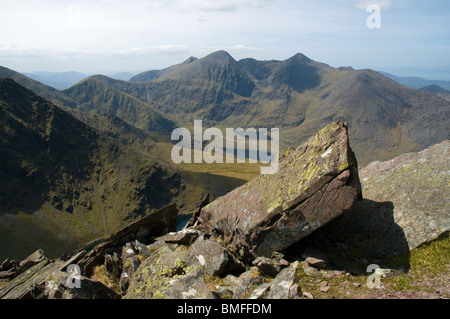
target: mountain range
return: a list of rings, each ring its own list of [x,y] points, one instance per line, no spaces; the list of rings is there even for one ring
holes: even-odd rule
[[[80,81],[90,76],[90,75],[73,71],[65,72],[57,72],[37,71],[39,72],[22,73],[32,79],[55,88],[55,89],[62,90],[66,89],[74,85]],[[127,72],[121,72],[109,75],[112,78],[120,80],[129,80],[134,74]]]
[[[430,85],[420,89],[421,91],[425,91],[436,95],[444,99],[449,100],[450,100],[450,91],[446,90],[439,86],[435,85]]]
[[[208,192],[217,197],[242,184],[244,180],[219,174],[209,174],[206,167],[191,171],[170,162],[171,132],[178,127],[191,127],[195,119],[202,119],[204,127],[280,128],[282,151],[299,145],[319,130],[335,120],[344,120],[348,126],[351,145],[361,168],[376,160],[388,160],[403,153],[421,150],[450,138],[450,102],[432,92],[408,88],[373,70],[355,70],[349,67],[335,68],[313,60],[300,53],[284,61],[272,60],[262,61],[248,58],[237,61],[225,51],[218,51],[201,58],[191,57],[181,63],[162,70],[149,70],[124,81],[101,75],[90,76],[63,90],[59,90],[4,67],[0,67],[1,130],[0,199],[1,242],[15,242],[12,246],[3,246],[0,255],[22,257],[36,247],[44,248],[48,255],[61,253],[113,232],[121,226],[171,202],[175,202],[187,211],[194,209],[197,202]]]
[[[410,76],[399,76],[388,73],[387,72],[379,71],[382,74],[396,81],[401,84],[410,88],[416,89],[420,89],[427,86],[434,85],[440,86],[442,88],[448,90],[450,90],[450,81],[440,80],[428,80],[420,77]]]
[[[283,61],[260,61],[248,58],[237,61],[225,51],[219,51],[199,59],[192,57],[181,63],[162,70],[153,70],[136,75],[129,81],[122,81],[99,75],[88,77],[66,90],[58,91],[17,74],[13,76],[19,83],[61,106],[101,114],[114,114],[129,124],[150,132],[162,132],[167,135],[175,126],[191,127],[194,119],[202,119],[205,125],[223,127],[279,127],[281,131],[281,142],[284,147],[298,145],[316,131],[333,120],[341,119],[348,122],[352,144],[361,165],[365,165],[374,160],[385,160],[409,151],[418,151],[448,138],[449,105],[447,101],[426,92],[407,88],[379,73],[371,70],[354,70],[350,68],[334,68],[299,54]],[[7,76],[4,68],[0,75]]]

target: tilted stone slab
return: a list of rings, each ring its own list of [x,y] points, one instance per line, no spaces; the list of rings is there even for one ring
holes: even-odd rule
[[[258,256],[269,256],[274,251],[283,250],[335,218],[348,209],[361,198],[361,188],[358,176],[357,161],[349,145],[347,127],[342,121],[336,121],[323,129],[295,150],[290,151],[281,159],[279,171],[272,175],[261,175],[224,196],[219,198],[202,209],[198,220],[200,224],[208,230],[213,230],[223,236],[224,242],[231,247],[245,260],[252,260]]]

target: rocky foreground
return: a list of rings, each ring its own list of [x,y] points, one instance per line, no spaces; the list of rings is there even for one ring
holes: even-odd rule
[[[23,298],[86,298],[139,299],[156,298],[189,299],[195,298],[238,299],[285,299],[314,298],[319,294],[329,294],[333,282],[339,279],[339,286],[361,289],[367,276],[367,266],[395,256],[410,256],[411,250],[442,235],[448,237],[450,216],[448,206],[450,201],[449,162],[450,142],[446,141],[419,153],[403,155],[388,162],[373,163],[359,172],[356,159],[350,147],[345,123],[338,121],[326,127],[295,150],[291,150],[281,159],[279,172],[270,176],[261,176],[210,203],[205,199],[184,230],[175,233],[177,210],[174,204],[144,218],[91,247],[57,260],[49,260],[40,249],[23,261],[7,260],[1,265],[0,278],[5,282],[0,290],[0,298],[16,299]],[[380,277],[393,277],[408,273],[408,260],[399,267],[379,269]],[[380,296],[365,292],[361,296],[371,298]],[[448,290],[443,289],[440,296],[449,297]],[[443,279],[448,280],[449,268]],[[359,263],[360,268],[355,268],[355,261]],[[312,283],[318,287],[313,292]]]

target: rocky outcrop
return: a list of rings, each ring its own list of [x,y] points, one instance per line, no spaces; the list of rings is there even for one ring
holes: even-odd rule
[[[108,238],[103,240],[91,249],[84,249],[65,260],[51,260],[45,257],[43,250],[38,250],[22,261],[3,261],[0,273],[0,280],[9,280],[8,284],[0,292],[0,298],[10,299],[33,298],[99,299],[117,299],[120,295],[102,283],[90,278],[93,274],[96,267],[104,266],[106,276],[113,280],[117,280],[121,291],[125,294],[130,284],[129,280],[142,262],[151,255],[151,251],[138,241],[152,242],[155,237],[160,236],[176,228],[176,219],[178,212],[175,205],[170,205],[137,221],[119,231]],[[78,267],[76,275],[80,285],[74,288],[67,284],[74,266]]]
[[[16,275],[4,288],[0,289],[0,298],[3,299],[116,299],[120,297],[118,294],[100,282],[83,276],[77,272],[73,273],[70,271],[63,271],[65,264],[62,260],[54,261],[47,259],[41,250],[38,250],[20,263],[22,268],[18,268],[22,271]],[[78,284],[71,287],[72,277],[78,279]],[[28,267],[23,271],[23,267]]]
[[[204,280],[204,269],[205,259],[201,254],[195,259],[190,255],[186,246],[175,246],[161,242],[157,242],[149,247],[152,252],[151,256],[145,260],[134,275],[127,294],[123,298],[131,299],[212,299],[213,297]]]
[[[83,274],[91,275],[94,267],[104,263],[105,255],[117,250],[121,251],[122,247],[128,242],[136,240],[144,242],[149,242],[155,237],[176,229],[176,220],[178,212],[175,203],[162,209],[143,218],[124,228],[98,244],[81,259],[78,263],[82,268]]]
[[[16,277],[25,272],[29,269],[36,265],[49,260],[44,256],[44,252],[40,249],[39,249],[33,253],[22,261],[16,260],[11,260],[7,259],[1,264],[0,269],[0,280],[8,280]]]
[[[364,199],[359,201],[361,193],[356,162],[349,147],[346,126],[340,121],[328,126],[299,148],[288,152],[281,162],[280,169],[273,179],[269,176],[258,178],[208,205],[208,197],[203,201],[187,228],[174,233],[177,211],[174,204],[136,222],[98,243],[62,260],[49,260],[41,249],[23,260],[5,260],[0,267],[0,280],[10,281],[0,291],[0,298],[15,299],[27,298],[46,299],[248,299],[290,299],[309,298],[332,293],[334,288],[333,278],[349,278],[340,284],[360,288],[361,282],[350,282],[350,276],[367,276],[366,268],[355,267],[358,263],[364,266],[371,261],[409,250],[448,231],[449,217],[447,208],[449,200],[448,172],[449,140],[417,154],[406,154],[387,163],[374,163],[360,171]],[[306,277],[320,285],[313,294],[301,289]],[[408,270],[383,268],[382,276],[397,276]],[[352,255],[355,247],[367,253]],[[78,285],[71,285],[73,278]]]
[[[326,127],[295,150],[289,151],[281,161],[279,171],[272,175],[263,175],[234,190],[203,208],[197,220],[207,231],[212,231],[221,235],[225,243],[230,247],[244,260],[250,261],[259,256],[268,256],[275,251],[281,251],[335,218],[353,206],[361,198],[361,193],[356,160],[349,144],[346,125],[340,120]]]
[[[448,140],[417,153],[407,153],[386,162],[373,162],[359,172],[364,200],[355,205],[353,209],[345,214],[340,218],[333,222],[334,229],[338,232],[337,236],[351,247],[356,248],[378,258],[384,258],[401,253],[406,253],[424,243],[433,240],[450,229],[450,217],[448,204],[450,200],[450,186],[449,181],[450,175],[450,142]]]

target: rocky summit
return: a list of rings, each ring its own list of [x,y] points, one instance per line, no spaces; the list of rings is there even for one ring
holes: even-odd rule
[[[444,278],[437,283],[413,270],[411,276],[424,279],[424,285],[438,285],[437,292],[408,295],[401,291],[409,280],[404,268],[394,269],[384,267],[379,269],[384,284],[380,292],[365,287],[367,264],[380,263],[382,257],[397,255],[430,241],[445,233],[443,238],[423,254],[432,256],[438,261],[420,260],[427,265],[433,262],[448,266],[448,260],[436,253],[436,247],[448,251],[448,155],[450,143],[446,141],[419,153],[406,154],[387,162],[376,162],[359,171],[350,145],[345,122],[337,121],[327,126],[295,150],[288,151],[280,161],[280,170],[272,176],[261,176],[210,203],[207,195],[185,228],[178,232],[174,231],[178,210],[175,205],[170,205],[75,253],[55,260],[47,258],[40,249],[23,260],[5,260],[0,266],[0,298],[11,299],[33,298],[41,299],[290,299],[353,296],[372,298],[395,296],[448,297],[450,293],[443,283],[448,279],[448,275],[436,274],[433,278]],[[385,285],[388,280],[394,280],[394,292],[389,294]],[[407,184],[403,178],[414,175],[416,182]],[[355,268],[355,260],[362,267]],[[414,263],[412,256],[407,262]]]
[[[250,261],[259,256],[269,256],[274,251],[283,250],[332,220],[351,207],[361,196],[361,189],[358,175],[357,162],[349,144],[346,124],[341,121],[336,121],[323,129],[295,150],[290,150],[281,161],[279,171],[272,175],[263,175],[236,189],[203,208],[197,221],[208,231],[213,231],[221,235],[225,243],[234,250],[244,260]]]

